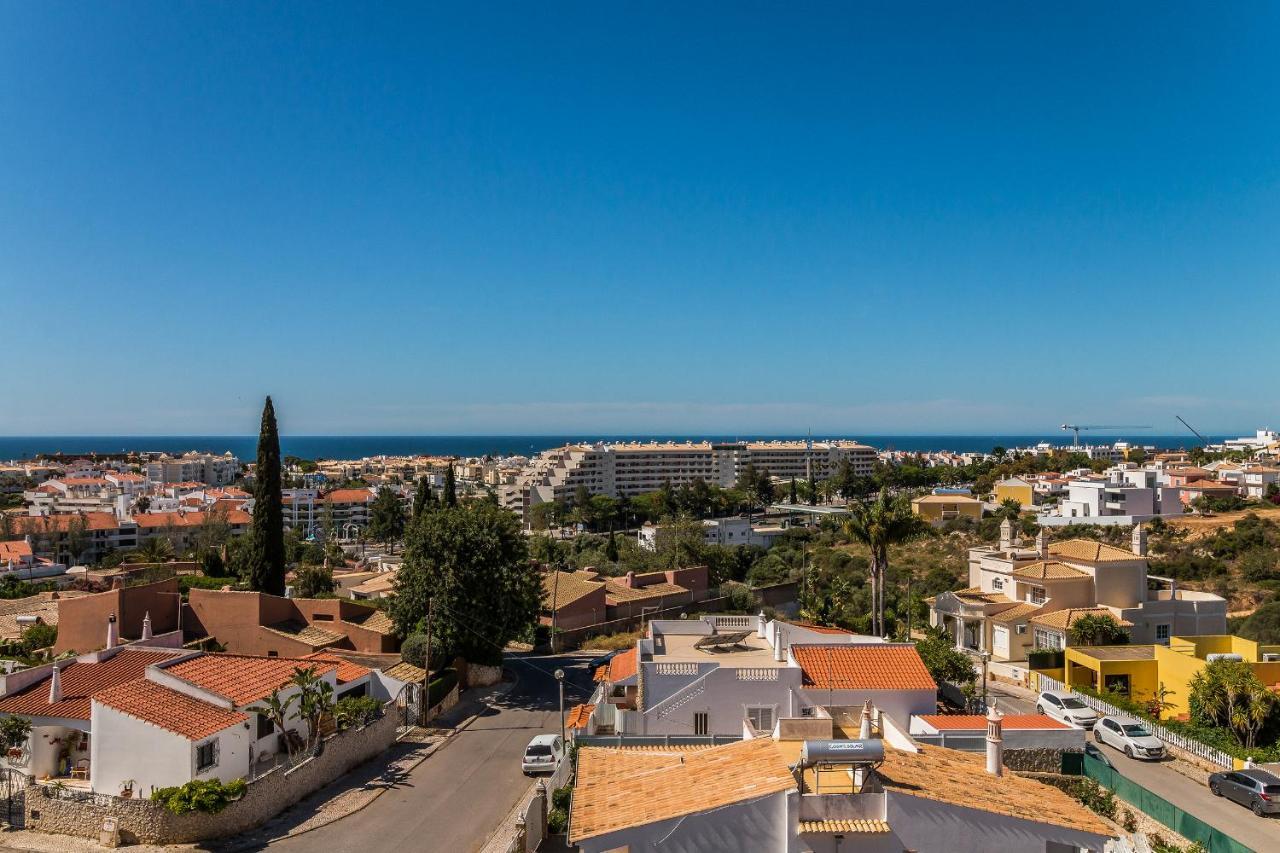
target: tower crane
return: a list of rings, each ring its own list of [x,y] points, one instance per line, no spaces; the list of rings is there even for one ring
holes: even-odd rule
[[[1174,415],[1178,420],[1200,440],[1203,446],[1207,447],[1209,443],[1208,439],[1199,432],[1180,416]]]
[[[1148,425],[1082,425],[1064,424],[1060,426],[1062,430],[1071,430],[1074,434],[1074,442],[1076,446],[1080,446],[1080,432],[1088,430],[1132,429],[1139,430],[1151,429],[1152,427]]]

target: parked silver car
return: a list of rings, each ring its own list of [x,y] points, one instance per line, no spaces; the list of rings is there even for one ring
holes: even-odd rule
[[[1076,728],[1093,729],[1098,719],[1098,714],[1086,705],[1073,693],[1065,691],[1043,691],[1038,698],[1036,709],[1040,713]]]
[[[1252,768],[1234,771],[1213,773],[1209,778],[1209,787],[1214,795],[1225,797],[1249,808],[1258,816],[1280,812],[1280,778],[1268,771]]]
[[[1165,757],[1166,751],[1163,742],[1156,738],[1148,727],[1139,720],[1129,717],[1107,717],[1099,721],[1094,728],[1094,738],[1100,743],[1104,743],[1122,751],[1127,757],[1148,760],[1159,760]]]
[[[527,747],[522,760],[522,770],[525,775],[532,775],[540,773],[553,773],[565,754],[564,743],[559,735],[546,734],[536,736],[532,739]]]

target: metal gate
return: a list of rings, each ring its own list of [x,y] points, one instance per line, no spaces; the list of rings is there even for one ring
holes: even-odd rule
[[[421,690],[418,684],[409,683],[397,694],[395,706],[398,718],[398,727],[403,730],[417,726],[421,713]]]
[[[0,796],[3,800],[0,804],[0,815],[8,826],[15,828],[25,828],[25,796],[29,778],[21,771],[9,768],[2,768],[0,772]]]

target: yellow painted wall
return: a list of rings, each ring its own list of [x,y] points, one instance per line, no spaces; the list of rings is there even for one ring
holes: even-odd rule
[[[912,502],[913,513],[931,524],[943,524],[943,513],[945,509],[949,517],[956,515],[970,518],[976,521],[982,519],[982,502],[968,500],[954,503],[928,502]]]
[[[1034,505],[1034,489],[1029,485],[1009,484],[1011,485],[997,484],[994,490],[994,501],[999,503],[1006,499],[1016,500],[1023,508]]]
[[[1100,661],[1069,648],[1066,652],[1066,669],[1073,685],[1084,685],[1100,691],[1105,689],[1107,676],[1127,675],[1129,679],[1129,698],[1138,703],[1153,697],[1159,682],[1157,662],[1153,660],[1130,660]]]

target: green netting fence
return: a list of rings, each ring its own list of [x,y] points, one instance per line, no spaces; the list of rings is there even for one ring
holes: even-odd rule
[[[1083,758],[1083,774],[1113,791],[1118,798],[1130,804],[1188,840],[1201,843],[1212,853],[1255,853],[1252,848],[1238,842],[1221,831],[1179,808],[1157,794],[1122,775],[1099,759],[1086,754]]]

